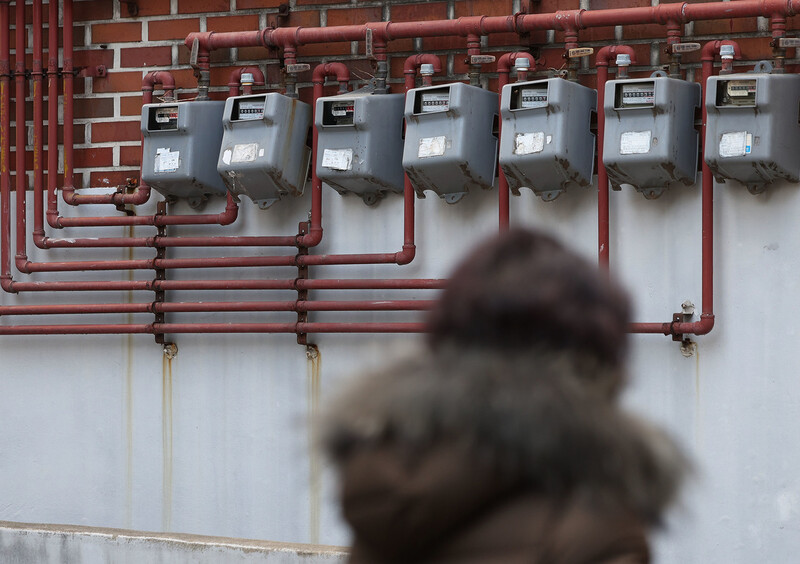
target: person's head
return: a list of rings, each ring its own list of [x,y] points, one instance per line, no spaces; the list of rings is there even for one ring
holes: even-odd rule
[[[451,346],[511,353],[536,348],[565,351],[594,357],[603,365],[622,366],[625,354],[630,308],[625,292],[594,266],[549,236],[539,232],[516,228],[484,242],[461,261],[452,274],[448,285],[428,319],[428,344],[434,349]]]

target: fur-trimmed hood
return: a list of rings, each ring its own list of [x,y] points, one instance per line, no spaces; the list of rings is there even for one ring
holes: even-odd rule
[[[343,466],[351,455],[371,446],[395,444],[408,453],[425,453],[443,444],[463,446],[467,455],[518,477],[518,488],[551,496],[579,496],[594,504],[624,506],[649,523],[658,522],[664,510],[674,499],[688,463],[678,447],[663,431],[621,410],[616,403],[617,390],[624,379],[618,367],[606,366],[571,351],[536,350],[509,355],[482,351],[423,351],[418,351],[384,370],[360,376],[331,403],[321,426],[322,445],[335,463]]]

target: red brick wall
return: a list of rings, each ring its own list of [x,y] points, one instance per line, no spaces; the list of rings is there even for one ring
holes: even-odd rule
[[[75,0],[76,65],[105,65],[110,70],[106,78],[78,79],[76,107],[76,171],[83,174],[83,186],[114,186],[135,175],[139,163],[138,138],[142,75],[151,70],[169,69],[174,73],[180,98],[194,97],[196,85],[183,40],[191,31],[256,30],[279,22],[281,26],[307,26],[357,24],[372,20],[408,21],[453,18],[472,15],[506,15],[521,7],[519,1],[507,0],[378,1],[332,0],[323,3],[310,0],[293,0],[288,18],[278,19],[279,0],[137,0],[138,16],[129,16],[127,5],[116,0]],[[442,80],[466,80],[465,38],[402,39],[389,43],[390,83],[396,92],[401,88],[403,60],[417,49],[441,55],[447,70]],[[732,21],[699,22],[689,26],[684,41],[704,41],[715,38],[737,37],[746,58],[742,67],[770,56],[766,23],[752,18]],[[280,89],[281,75],[277,51],[259,48],[217,50],[212,57],[212,97],[225,97],[230,70],[242,65],[259,65],[266,74],[269,89]],[[531,45],[551,69],[563,66],[563,34],[559,32],[537,32],[524,39],[510,33],[484,38],[484,52],[499,54]],[[363,44],[337,44],[301,46],[298,50],[298,62],[343,61],[350,66],[354,77],[368,79],[373,67],[365,56]],[[643,72],[648,74],[660,60],[666,28],[658,25],[626,26],[615,38],[634,45],[640,64],[648,65]],[[615,40],[614,28],[598,28],[580,32],[580,44],[597,48]],[[536,13],[579,8],[580,0],[542,0],[530,3]],[[590,9],[649,6],[651,0],[593,0]],[[581,81],[591,87],[595,83],[590,57],[582,64]],[[309,72],[299,76],[300,98],[310,100]],[[697,52],[685,56],[690,80],[699,62]],[[496,88],[495,65],[484,65],[489,88]],[[788,29],[796,28],[790,19]]]

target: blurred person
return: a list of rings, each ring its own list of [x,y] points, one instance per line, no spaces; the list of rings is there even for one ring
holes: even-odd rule
[[[429,317],[425,347],[390,367],[358,378],[330,407],[322,432],[324,447],[340,473],[342,511],[354,534],[352,563],[427,562],[433,563],[634,564],[651,562],[647,534],[674,499],[688,462],[666,434],[618,408],[618,398],[626,379],[624,364],[630,308],[625,292],[592,265],[544,233],[514,229],[479,246],[461,262]]]

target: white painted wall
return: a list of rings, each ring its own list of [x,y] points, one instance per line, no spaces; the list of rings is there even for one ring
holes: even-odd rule
[[[306,423],[320,402],[354,373],[387,357],[413,336],[314,335],[321,354],[318,377],[293,335],[177,335],[178,356],[169,363],[151,336],[1,337],[0,351],[0,520],[88,525],[299,542],[348,543],[348,533],[339,518],[331,475],[318,472],[319,460],[310,454],[312,435]],[[739,185],[718,185],[715,204],[716,327],[710,335],[697,338],[697,354],[687,359],[669,338],[655,335],[634,336],[631,357],[632,384],[626,403],[667,426],[697,459],[697,478],[656,543],[657,560],[663,564],[793,562],[800,551],[800,385],[796,312],[800,310],[800,240],[794,232],[800,205],[798,186],[784,185],[754,197]],[[668,321],[687,298],[700,308],[700,186],[676,189],[651,202],[631,190],[612,194],[612,268],[629,287],[636,303],[636,321]],[[432,196],[418,202],[418,259],[406,267],[374,266],[314,267],[313,277],[444,277],[460,255],[474,242],[496,229],[496,191],[472,195],[452,207]],[[325,190],[325,241],[318,252],[382,252],[399,250],[402,242],[402,201],[395,195],[373,209]],[[512,198],[512,221],[549,228],[589,257],[596,253],[596,192],[575,190],[548,204],[528,193]],[[308,210],[308,196],[261,212],[245,201],[239,228],[184,228],[170,233],[292,234]],[[293,299],[292,293],[272,292],[208,293],[184,292],[170,296],[173,300]],[[290,314],[168,315],[168,320],[293,320]],[[428,297],[433,292],[317,292],[319,298]],[[414,320],[416,314],[312,314],[312,320]],[[209,278],[252,276],[295,277],[291,268],[255,271],[202,273]],[[31,253],[38,260],[78,259],[89,254],[68,250]],[[72,301],[150,300],[150,295],[69,296]],[[0,296],[0,303],[45,303],[52,295]],[[184,250],[168,256],[198,256],[198,250]],[[102,315],[101,322],[126,321]],[[152,256],[152,251],[137,251],[134,256]],[[21,321],[0,317],[2,325]],[[110,250],[101,256],[125,257]]]

